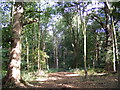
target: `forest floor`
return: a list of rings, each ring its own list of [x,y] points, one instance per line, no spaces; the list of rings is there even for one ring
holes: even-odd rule
[[[78,74],[70,72],[57,72],[55,73],[50,73],[43,76],[41,76],[32,81],[29,81],[29,87],[42,88],[118,88],[118,75],[116,74],[112,74],[100,73],[97,75],[92,75],[88,76],[88,77],[86,80],[84,76],[81,76]]]

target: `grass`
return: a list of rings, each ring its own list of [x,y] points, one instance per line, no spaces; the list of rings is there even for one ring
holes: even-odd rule
[[[35,79],[36,77],[34,73],[34,72],[22,71],[21,74],[24,81],[31,81]]]
[[[90,75],[96,75],[100,73],[105,73],[107,72],[103,69],[88,69],[87,71],[89,76]],[[80,69],[76,68],[77,69],[71,69],[70,72],[73,72],[78,74],[82,76],[84,76],[85,72],[84,69]]]
[[[45,73],[52,73],[60,71],[57,69],[51,68],[53,69],[45,70]]]

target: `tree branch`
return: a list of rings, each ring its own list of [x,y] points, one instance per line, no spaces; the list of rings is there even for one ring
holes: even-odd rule
[[[35,22],[38,22],[38,20],[34,20],[30,21],[27,21],[23,23],[23,27],[24,26],[28,24],[31,24]]]
[[[116,25],[117,24],[119,20],[117,20],[113,23]]]
[[[44,11],[36,11],[28,10],[30,11],[26,11],[26,13],[36,12],[37,13],[42,13]]]
[[[109,16],[107,15],[110,15],[110,11],[108,6],[106,2],[104,2],[104,6],[105,4],[103,11],[104,9],[106,20],[106,27],[108,24],[109,20]]]
[[[103,29],[104,27],[104,23],[102,21],[97,15],[93,14],[90,16],[102,26]]]

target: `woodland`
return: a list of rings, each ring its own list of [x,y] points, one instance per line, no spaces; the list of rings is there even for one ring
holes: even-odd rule
[[[64,0],[60,2],[50,1],[45,1],[39,0],[41,1],[23,2],[17,2],[16,0],[13,2],[0,2],[0,21],[1,19],[0,25],[1,29],[0,30],[0,48],[1,58],[0,62],[1,64],[0,79],[2,82],[2,88],[119,88],[120,84],[120,2],[108,2],[107,0],[104,2],[95,1],[89,2],[65,2]]]

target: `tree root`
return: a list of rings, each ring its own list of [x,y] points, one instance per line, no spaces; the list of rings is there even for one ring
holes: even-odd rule
[[[10,78],[5,77],[3,78],[2,79],[2,88],[26,88],[26,82],[22,79],[18,81],[14,80],[16,79]]]

